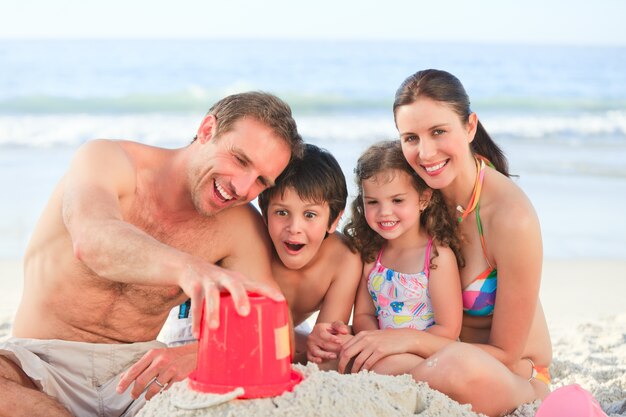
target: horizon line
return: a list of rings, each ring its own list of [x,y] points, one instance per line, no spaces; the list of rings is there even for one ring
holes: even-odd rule
[[[7,36],[0,35],[0,42],[21,41],[51,42],[58,41],[183,41],[222,41],[283,42],[287,43],[304,42],[339,42],[344,43],[359,42],[367,42],[384,43],[397,42],[431,44],[481,45],[496,46],[500,45],[515,46],[544,46],[573,47],[626,48],[626,43],[611,42],[553,40],[546,41],[532,40],[522,40],[512,39],[508,40],[478,39],[466,39],[462,40],[444,39],[377,37],[327,37],[295,36],[290,38],[279,36],[187,36],[163,36],[159,35],[141,36],[48,36]]]

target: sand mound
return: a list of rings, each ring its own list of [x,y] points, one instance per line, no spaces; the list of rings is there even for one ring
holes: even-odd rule
[[[326,417],[337,416],[348,417],[401,416],[418,415],[422,417],[441,417],[445,416],[474,417],[480,416],[470,410],[470,405],[461,405],[439,392],[431,389],[424,383],[417,383],[408,375],[394,377],[375,374],[366,371],[351,375],[342,375],[336,372],[320,372],[315,364],[310,364],[305,367],[298,365],[293,366],[306,377],[293,391],[274,398],[251,400],[236,400],[217,406],[200,410],[188,411],[177,408],[176,404],[199,404],[211,399],[211,395],[196,393],[188,389],[186,381],[174,385],[170,390],[159,395],[149,402],[137,417],[175,416],[194,417],[206,416],[215,417],[261,417],[278,416],[282,417],[305,416]],[[533,416],[537,405],[526,405],[512,416]]]
[[[353,375],[342,375],[335,372],[320,372],[313,363],[305,367],[296,365],[295,369],[304,374],[305,378],[293,391],[274,398],[251,400],[235,400],[228,403],[201,410],[188,411],[177,408],[174,403],[197,403],[205,401],[209,396],[188,390],[186,381],[176,384],[169,390],[159,395],[147,404],[137,417],[176,416],[194,417],[198,416],[213,417],[313,416],[325,417],[336,416],[348,417],[367,416],[397,416],[418,415],[422,417],[479,417],[466,405],[461,405],[439,392],[430,389],[427,384],[414,382],[408,375],[394,377],[365,372]],[[591,392],[610,416],[626,416],[626,313],[603,321],[581,325],[570,331],[553,332],[554,338],[553,389],[569,384],[576,383]],[[524,404],[512,413],[509,417],[534,417],[539,401],[531,404]]]

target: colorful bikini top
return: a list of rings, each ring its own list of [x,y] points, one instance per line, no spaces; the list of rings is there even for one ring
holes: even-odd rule
[[[491,265],[488,259],[487,254],[482,225],[479,213],[479,203],[486,163],[493,167],[484,157],[477,155],[480,160],[480,164],[476,158],[478,172],[474,189],[467,211],[458,205],[457,210],[463,214],[458,218],[459,223],[463,221],[471,211],[475,210],[478,230],[484,257],[489,267],[477,276],[472,282],[463,289],[462,293],[463,309],[466,314],[473,316],[488,316],[493,314],[496,296],[497,284],[497,269]]]
[[[369,292],[376,307],[376,313],[380,329],[397,328],[410,328],[423,330],[434,324],[434,317],[432,305],[428,290],[430,256],[432,245],[432,238],[429,238],[425,254],[424,268],[421,272],[413,274],[406,274],[384,267],[380,261],[384,250],[381,249],[369,274],[367,284]]]

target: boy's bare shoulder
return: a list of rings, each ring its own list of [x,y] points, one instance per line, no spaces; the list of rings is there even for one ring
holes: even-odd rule
[[[353,250],[346,236],[339,232],[335,232],[328,235],[324,241],[324,245],[331,247],[335,250],[340,251],[343,255],[345,252],[349,252],[357,256],[356,250]]]
[[[343,266],[348,265],[360,268],[362,266],[360,257],[357,251],[353,250],[347,238],[339,232],[334,232],[327,237],[324,242],[324,252],[327,257],[327,261],[333,262],[336,266]]]

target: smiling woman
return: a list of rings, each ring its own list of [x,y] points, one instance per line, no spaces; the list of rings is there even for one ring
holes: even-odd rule
[[[506,160],[501,150],[491,139],[469,106],[469,98],[459,80],[448,72],[437,70],[424,70],[409,76],[398,89],[394,103],[394,114],[405,157],[416,173],[432,188],[441,190],[452,217],[458,217],[458,231],[462,237],[461,251],[465,264],[460,270],[465,315],[460,336],[461,343],[449,343],[431,336],[416,335],[420,343],[418,354],[426,360],[411,371],[415,379],[424,381],[462,403],[470,403],[474,410],[490,415],[499,415],[523,403],[545,397],[549,391],[550,376],[548,370],[552,351],[547,325],[539,299],[542,260],[541,241],[538,218],[527,197],[509,178]]]

